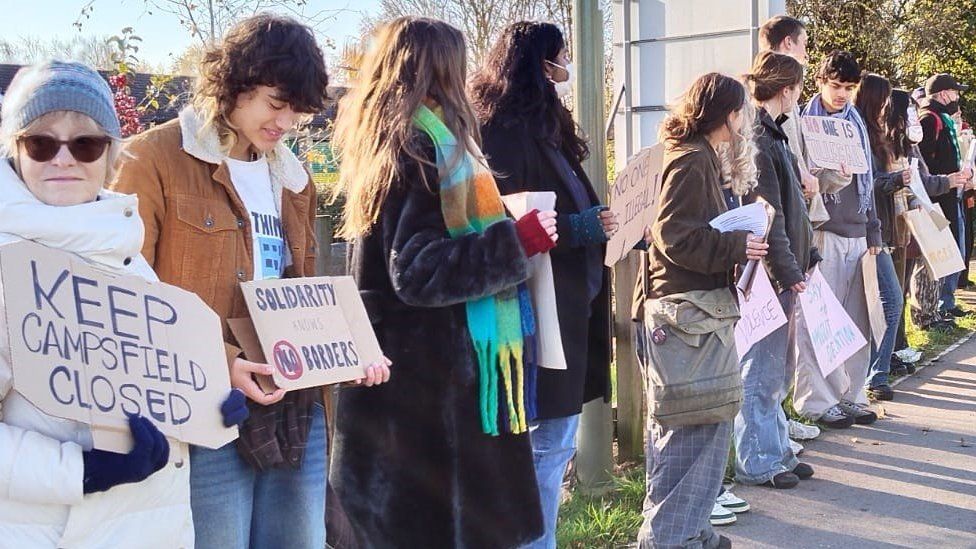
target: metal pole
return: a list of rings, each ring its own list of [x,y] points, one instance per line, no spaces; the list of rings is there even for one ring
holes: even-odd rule
[[[588,137],[591,154],[583,166],[591,180],[598,196],[607,197],[604,83],[604,63],[603,18],[599,0],[573,0],[572,25],[573,60],[579,71],[575,94],[573,111],[577,122]],[[612,441],[613,431],[611,406],[599,399],[584,405],[579,429],[576,467],[580,490],[592,494],[606,492],[612,485]]]

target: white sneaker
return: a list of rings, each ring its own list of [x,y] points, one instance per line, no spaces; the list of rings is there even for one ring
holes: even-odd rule
[[[896,357],[906,364],[913,364],[919,361],[922,357],[922,352],[910,347],[905,348],[894,353]]]
[[[803,453],[804,449],[803,445],[791,439],[789,441],[791,449],[794,455],[794,456],[798,456]]]
[[[797,440],[811,440],[817,438],[821,432],[819,428],[812,425],[808,425],[798,421],[791,419],[788,426],[788,434],[789,438]]]
[[[737,519],[734,513],[730,511],[718,503],[715,503],[709,519],[712,526],[718,526],[729,525],[735,523]]]
[[[736,513],[743,513],[749,511],[750,507],[746,501],[736,496],[735,494],[728,490],[723,490],[722,494],[716,499],[716,503],[727,510]]]

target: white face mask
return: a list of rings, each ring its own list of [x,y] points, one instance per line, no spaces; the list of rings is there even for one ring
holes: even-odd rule
[[[569,63],[564,66],[558,64],[547,60],[546,62],[555,67],[565,70],[568,75],[566,81],[557,82],[551,79],[549,79],[553,85],[558,97],[562,98],[572,92],[574,84],[574,77],[575,77],[573,64]]]
[[[923,129],[921,125],[917,111],[914,107],[909,107],[907,113],[907,123],[906,134],[909,140],[914,143],[918,143],[922,141],[923,137]]]

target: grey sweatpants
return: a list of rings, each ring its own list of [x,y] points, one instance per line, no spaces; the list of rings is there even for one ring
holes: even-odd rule
[[[802,314],[797,316],[796,340],[797,344],[797,363],[794,393],[794,407],[802,416],[817,420],[829,409],[842,400],[867,404],[867,399],[864,388],[869,369],[870,353],[870,342],[825,378],[818,365]],[[840,303],[867,340],[871,340],[869,319],[860,260],[867,250],[866,238],[847,238],[828,231],[816,230],[814,234],[813,245],[818,247],[823,259],[818,267]]]

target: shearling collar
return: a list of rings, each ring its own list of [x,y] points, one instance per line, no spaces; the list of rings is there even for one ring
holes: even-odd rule
[[[210,164],[221,164],[227,156],[222,150],[217,132],[211,128],[206,128],[203,120],[192,107],[185,107],[179,114],[183,150],[192,156]],[[309,176],[301,162],[283,142],[278,142],[273,153],[267,156],[272,184],[276,187],[281,187],[295,193],[301,193],[307,184]]]

